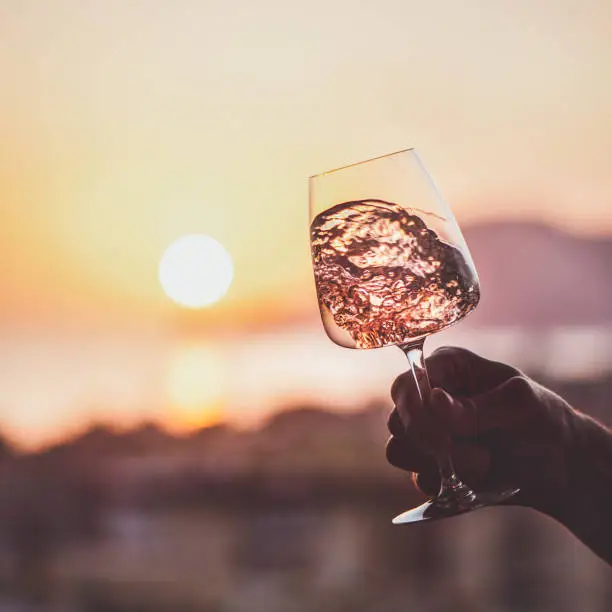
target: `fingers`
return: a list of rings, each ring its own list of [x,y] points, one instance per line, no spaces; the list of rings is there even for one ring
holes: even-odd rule
[[[453,347],[443,347],[434,352],[427,360],[427,366],[432,387],[442,387],[454,396],[469,397],[483,394],[503,384],[513,378],[522,376],[519,371],[508,365],[483,358],[467,350]],[[407,371],[396,378],[391,388],[391,396],[397,409],[401,421],[406,429],[415,419],[426,422],[428,418],[427,411],[422,402],[411,371]]]
[[[413,482],[418,489],[426,495],[430,497],[435,497],[438,493],[440,489],[440,484],[441,482],[438,470],[430,470],[412,474],[412,478]]]
[[[418,422],[406,428],[403,423],[396,408],[391,413],[388,420],[388,429],[392,435],[387,444],[387,459],[392,465],[408,471],[419,471],[428,465],[435,465],[433,458],[435,451],[435,445],[427,444],[427,437],[423,432],[424,427],[418,427]]]
[[[488,478],[491,471],[491,456],[485,449],[475,446],[459,445],[454,448],[451,455],[455,469],[462,481],[472,488],[481,488]],[[429,495],[434,495],[438,493],[440,486],[440,480],[439,471],[436,465],[428,464],[412,479],[420,490]]]
[[[510,378],[521,375],[520,371],[506,364],[486,359],[468,350],[455,347],[441,347],[425,360],[432,386],[445,388],[452,395],[469,396],[482,393],[499,385]],[[399,384],[404,384],[401,380]]]
[[[491,458],[490,454],[486,449],[479,446],[458,444],[453,449],[451,455],[456,470],[462,480],[472,487],[477,488],[487,479],[491,470]]]
[[[410,472],[413,482],[417,488],[427,495],[434,497],[438,490],[440,481],[439,472],[435,460],[430,456],[425,455],[421,453],[407,442],[406,438],[401,440],[391,435],[387,443],[386,452],[386,457],[390,464],[400,469]]]
[[[516,431],[522,426],[532,427],[533,417],[537,416],[539,403],[537,386],[517,370],[508,365],[488,360],[463,349],[446,348],[437,350],[428,360],[427,364],[432,384],[443,388],[434,388],[425,405],[421,400],[411,372],[404,373],[395,380],[390,393],[397,408],[389,416],[388,427],[392,435],[387,444],[387,459],[393,466],[412,472],[416,486],[429,496],[437,494],[440,482],[435,457],[450,451],[458,474],[470,486],[477,488],[503,472],[504,464],[498,460],[493,467],[487,440],[500,436],[505,440],[508,431]]]
[[[523,377],[515,376],[506,381],[495,389],[471,397],[456,398],[441,389],[433,389],[430,400],[431,410],[439,421],[443,423],[451,436],[473,436],[496,430],[513,429],[517,426],[526,422],[531,411],[529,409],[535,398],[535,392],[529,380]]]
[[[435,469],[436,464],[434,458],[425,454],[405,440],[401,440],[391,435],[387,443],[386,450],[386,458],[391,465],[406,471],[419,472]]]
[[[424,412],[424,407],[417,387],[413,375],[411,371],[407,371],[396,378],[391,388],[391,396],[397,411],[399,418],[405,429],[409,427],[414,420],[419,418]]]
[[[440,485],[440,479],[437,464],[431,457],[423,455],[405,443],[391,436],[387,444],[387,459],[394,466],[407,471],[413,472],[413,480],[418,488],[427,495],[436,495]],[[472,487],[478,487],[487,480],[491,470],[491,458],[489,452],[483,448],[470,445],[458,445],[453,448],[451,455],[456,469],[462,480]]]
[[[388,429],[392,436],[398,439],[405,439],[406,437],[407,429],[404,425],[398,413],[397,408],[395,408],[391,413],[388,419],[387,424]]]

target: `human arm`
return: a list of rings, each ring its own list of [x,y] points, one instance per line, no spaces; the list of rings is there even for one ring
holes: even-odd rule
[[[612,564],[612,433],[603,425],[573,408],[560,397],[508,365],[487,360],[463,349],[445,348],[435,352],[426,362],[433,390],[426,407],[419,402],[410,373],[398,377],[391,390],[396,407],[388,422],[392,434],[387,447],[387,457],[392,464],[415,473],[417,486],[429,494],[434,494],[440,484],[434,454],[448,451],[453,458],[458,474],[469,485],[477,489],[516,487],[521,491],[510,503],[529,506],[558,520],[602,558]]]

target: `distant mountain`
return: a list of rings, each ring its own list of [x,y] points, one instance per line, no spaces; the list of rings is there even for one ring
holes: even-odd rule
[[[298,407],[275,414],[260,430],[251,434],[249,452],[251,457],[256,456],[259,466],[265,471],[276,474],[289,473],[311,474],[320,473],[349,475],[359,473],[364,475],[374,473],[383,475],[386,470],[383,449],[387,435],[385,426],[386,416],[392,406],[384,405],[371,405],[358,412],[346,413],[331,412],[314,407]]]
[[[178,470],[225,478],[231,475],[246,474],[253,471],[278,476],[285,474],[352,474],[387,473],[383,449],[386,438],[385,417],[391,406],[371,405],[357,412],[340,414],[316,407],[297,407],[275,414],[257,430],[238,431],[227,425],[220,425],[177,436],[154,424],[144,424],[128,431],[117,431],[103,425],[94,425],[86,431],[42,453],[46,457],[59,460],[60,464],[84,465],[88,462],[110,462],[117,466],[129,466],[131,477],[160,476],[165,477]]]
[[[577,325],[612,324],[612,237],[590,237],[576,236],[542,224],[501,222],[477,225],[464,228],[464,234],[479,273],[482,295],[480,306],[469,319],[472,325],[523,325],[541,329],[552,326]]]
[[[12,446],[9,441],[0,434],[0,462],[7,459],[11,458],[14,454],[14,450]]]
[[[403,493],[407,490],[405,474],[390,467],[386,461],[384,449],[387,437],[386,418],[391,406],[386,402],[376,402],[350,413],[331,412],[316,406],[295,407],[273,415],[257,429],[238,430],[226,425],[215,426],[180,436],[174,436],[156,425],[146,424],[124,433],[102,426],[94,426],[86,432],[40,454],[19,457],[25,472],[14,472],[16,476],[38,484],[30,489],[38,493],[56,489],[64,482],[77,492],[84,491],[83,499],[94,501],[98,485],[112,491],[113,499],[121,503],[197,503],[225,499],[236,493],[239,503],[247,493],[251,504],[270,495],[275,499],[300,495],[313,499],[324,490],[326,496],[343,497],[349,489],[371,492],[373,487],[390,487]],[[612,392],[612,378],[580,383],[545,381],[552,388],[587,413],[610,423],[608,412],[609,398]]]
[[[55,453],[94,456],[125,456],[144,455],[161,449],[166,450],[177,444],[177,439],[158,425],[154,423],[144,423],[128,431],[119,431],[106,424],[95,424],[66,442],[51,448],[46,452]]]

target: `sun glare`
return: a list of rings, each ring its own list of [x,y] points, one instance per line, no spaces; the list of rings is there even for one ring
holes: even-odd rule
[[[225,295],[231,284],[234,272],[231,257],[225,248],[213,238],[205,235],[194,234],[183,236],[171,244],[163,253],[159,266],[159,281],[166,295],[176,303],[187,308],[201,308],[217,302]]]
[[[170,416],[173,425],[183,428],[190,428],[211,425],[220,420],[225,399],[225,372],[220,358],[210,347],[195,345],[179,346],[170,359],[167,393],[172,412]]]

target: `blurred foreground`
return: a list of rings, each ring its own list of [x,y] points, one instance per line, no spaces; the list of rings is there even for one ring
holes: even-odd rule
[[[267,612],[436,610],[471,611],[604,611],[612,609],[612,571],[555,522],[521,508],[494,508],[435,524],[393,528],[390,517],[421,499],[405,475],[384,463],[385,418],[390,406],[372,405],[357,413],[338,415],[306,406],[278,414],[257,431],[241,432],[222,426],[200,430],[185,437],[175,437],[151,424],[123,433],[98,425],[82,435],[39,453],[20,456],[7,442],[0,442],[0,612],[137,612],[144,611]],[[577,383],[548,383],[573,404],[609,424],[612,378]]]

